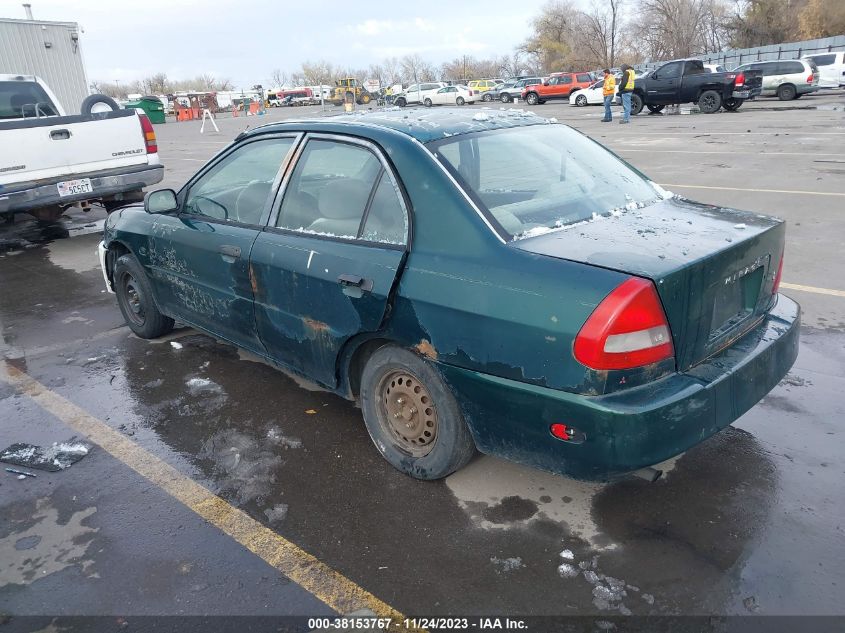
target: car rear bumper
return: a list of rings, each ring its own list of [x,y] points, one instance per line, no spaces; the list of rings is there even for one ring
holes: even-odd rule
[[[147,186],[158,183],[163,179],[164,169],[162,165],[152,165],[146,164],[137,167],[103,171],[90,174],[69,175],[64,177],[37,182],[25,187],[14,189],[0,189],[0,212],[21,212],[60,204],[66,205],[83,200],[91,200],[142,189]],[[89,178],[94,192],[67,196],[59,196],[57,185],[60,181]]]
[[[445,365],[438,366],[456,397],[470,427],[479,450],[549,471],[582,479],[601,480],[655,464],[682,453],[735,421],[768,393],[790,369],[797,355],[800,324],[800,306],[781,294],[775,307],[759,325],[727,349],[684,373],[676,373],[648,384],[605,396],[590,397],[511,380]],[[576,428],[587,436],[583,443],[575,444],[558,440],[551,436],[549,428],[552,423],[562,423]]]

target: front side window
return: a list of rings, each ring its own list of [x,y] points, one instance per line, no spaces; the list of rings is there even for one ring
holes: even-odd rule
[[[224,221],[245,223],[254,225],[259,223],[266,202],[271,193],[273,183],[283,161],[293,145],[295,139],[291,137],[266,139],[246,143],[229,154],[191,185],[182,210],[186,213]]]
[[[330,140],[312,139],[307,144],[295,168],[285,191],[277,223],[277,227],[312,234],[349,239],[358,239],[404,245],[407,231],[407,218],[395,184],[374,153],[362,146]]]
[[[591,81],[591,76],[587,74],[579,74],[577,77],[577,81],[580,82],[587,82]]]
[[[682,62],[675,62],[666,65],[659,69],[658,73],[659,79],[668,79],[675,78],[679,76],[681,71]]]
[[[437,157],[450,168],[470,196],[486,209],[512,238],[526,237],[600,216],[636,208],[656,201],[662,195],[650,182],[601,146],[564,125],[536,125],[457,136],[430,144]]]

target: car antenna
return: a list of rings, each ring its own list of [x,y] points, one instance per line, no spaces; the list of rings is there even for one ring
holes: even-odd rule
[[[242,139],[246,134],[249,130],[251,126],[250,124],[247,124],[243,131],[237,135],[235,139],[234,139],[236,142]]]

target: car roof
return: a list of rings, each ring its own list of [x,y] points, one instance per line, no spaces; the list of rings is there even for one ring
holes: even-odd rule
[[[291,120],[264,125],[245,132],[239,138],[265,133],[292,131],[341,133],[369,137],[376,130],[398,133],[425,143],[457,135],[489,130],[494,130],[555,123],[529,111],[513,108],[469,108],[463,106],[459,107],[425,108],[391,108],[361,113],[341,114],[327,117]]]

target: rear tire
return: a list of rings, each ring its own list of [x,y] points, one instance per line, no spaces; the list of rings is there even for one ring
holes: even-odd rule
[[[739,108],[745,100],[742,99],[729,98],[723,101],[723,108],[727,111],[733,112],[739,109]]]
[[[797,90],[793,85],[789,84],[784,84],[779,86],[776,93],[779,100],[783,101],[787,101],[795,99],[797,94]]]
[[[112,277],[114,289],[117,296],[119,307],[129,328],[140,338],[150,339],[159,337],[170,332],[174,326],[174,320],[162,314],[158,309],[154,300],[151,286],[142,268],[133,255],[125,254],[118,258],[113,268]]]
[[[631,114],[635,116],[641,113],[644,107],[644,103],[641,96],[635,93],[631,94]]]
[[[424,359],[409,351],[389,344],[376,350],[366,363],[361,378],[360,404],[367,429],[374,443],[385,459],[400,471],[418,479],[431,480],[445,477],[467,464],[475,453],[474,442],[453,395],[437,371]]]
[[[665,107],[665,105],[661,105],[647,104],[647,109],[652,113],[658,113],[662,111]]]
[[[702,113],[711,114],[718,112],[722,104],[722,99],[720,94],[713,90],[706,90],[699,96],[698,105],[699,109]]]

